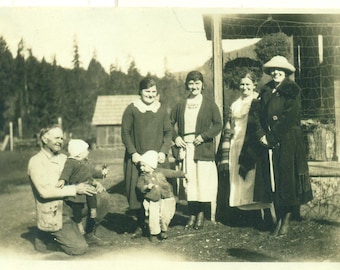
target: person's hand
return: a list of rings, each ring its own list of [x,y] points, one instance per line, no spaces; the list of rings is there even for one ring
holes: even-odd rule
[[[185,174],[185,181],[186,183],[190,182],[190,176],[187,174]]]
[[[151,190],[155,185],[153,183],[149,183],[147,186],[147,189]]]
[[[99,181],[95,180],[94,180],[92,184],[95,188],[97,192],[98,193],[102,193],[102,192],[107,190],[105,188]]]
[[[194,139],[193,143],[196,147],[197,146],[203,143],[204,141],[201,135],[199,135]]]
[[[268,142],[265,134],[264,136],[260,138],[260,141],[263,145],[268,146]]]
[[[93,196],[93,195],[97,194],[96,188],[95,187],[90,185],[86,183],[80,183],[76,185],[76,190],[77,194],[84,194],[89,196]]]
[[[65,184],[65,180],[59,180],[56,185],[57,188],[63,188]]]
[[[175,143],[177,147],[181,147],[185,148],[186,147],[186,143],[185,142],[182,138],[183,137],[178,136],[175,140]]]
[[[109,170],[108,169],[106,165],[103,165],[102,170],[102,174],[103,178],[106,178]]]
[[[132,154],[132,161],[134,164],[138,164],[139,163],[141,159],[141,155],[140,154],[136,152],[137,153]]]
[[[165,162],[165,158],[166,158],[165,154],[163,152],[159,152],[158,155],[158,163],[160,163],[161,164]]]

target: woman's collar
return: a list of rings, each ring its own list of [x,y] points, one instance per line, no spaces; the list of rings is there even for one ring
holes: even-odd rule
[[[148,111],[151,111],[155,113],[157,112],[161,105],[159,101],[154,101],[152,104],[148,105],[144,103],[141,99],[134,101],[133,104],[140,112],[144,113]]]
[[[188,98],[187,101],[189,103],[200,103],[203,99],[203,95],[201,94],[198,95],[192,98]]]

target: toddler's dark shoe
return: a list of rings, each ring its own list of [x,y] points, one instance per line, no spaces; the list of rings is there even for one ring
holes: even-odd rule
[[[163,231],[162,231],[159,236],[160,241],[161,240],[165,240],[169,238],[168,237],[167,232]]]
[[[158,235],[150,235],[149,237],[149,241],[152,242],[159,242],[160,238],[160,234]]]

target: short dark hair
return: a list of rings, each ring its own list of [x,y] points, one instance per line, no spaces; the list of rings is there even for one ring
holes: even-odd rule
[[[139,92],[145,89],[147,89],[151,87],[156,85],[156,80],[151,77],[146,77],[142,79],[139,84]]]
[[[254,72],[250,70],[247,71],[241,74],[240,79],[240,80],[244,78],[247,78],[250,79],[256,86],[258,79],[256,75],[255,72]]]
[[[203,84],[204,83],[203,76],[201,72],[197,71],[192,71],[188,73],[186,77],[185,84],[187,85],[189,81],[194,80],[194,81],[199,80],[201,80]]]

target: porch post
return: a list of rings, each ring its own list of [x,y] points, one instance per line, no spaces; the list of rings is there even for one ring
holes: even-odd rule
[[[335,121],[335,147],[336,145],[335,152],[336,158],[339,163],[340,159],[340,78],[340,51],[339,47],[335,47],[334,50],[334,61],[333,65],[334,71],[334,99]],[[340,29],[336,28],[334,32],[339,35],[339,33],[340,35]],[[340,39],[338,35],[338,38],[334,38],[335,42],[340,42]]]
[[[212,29],[212,35],[213,57],[213,65],[214,95],[215,101],[220,111],[222,119],[223,124],[223,74],[222,70],[223,66],[223,62],[222,41],[222,32],[221,19],[221,15],[215,14],[212,18],[212,25],[211,23]],[[219,135],[217,142],[219,143],[220,137]]]
[[[212,18],[211,30],[212,34],[213,58],[213,72],[214,98],[217,105],[219,109],[223,124],[223,84],[222,69],[223,61],[222,46],[221,15],[215,14]],[[217,207],[217,201],[211,201],[211,222],[215,222],[216,213]],[[217,151],[220,143],[221,137],[221,133],[216,138],[216,151]]]
[[[336,131],[335,135],[336,151],[336,157],[338,162],[339,162],[340,156],[340,81],[339,79],[335,79],[337,80],[334,80],[334,99],[335,105],[335,127]],[[337,75],[336,78],[338,77]]]

